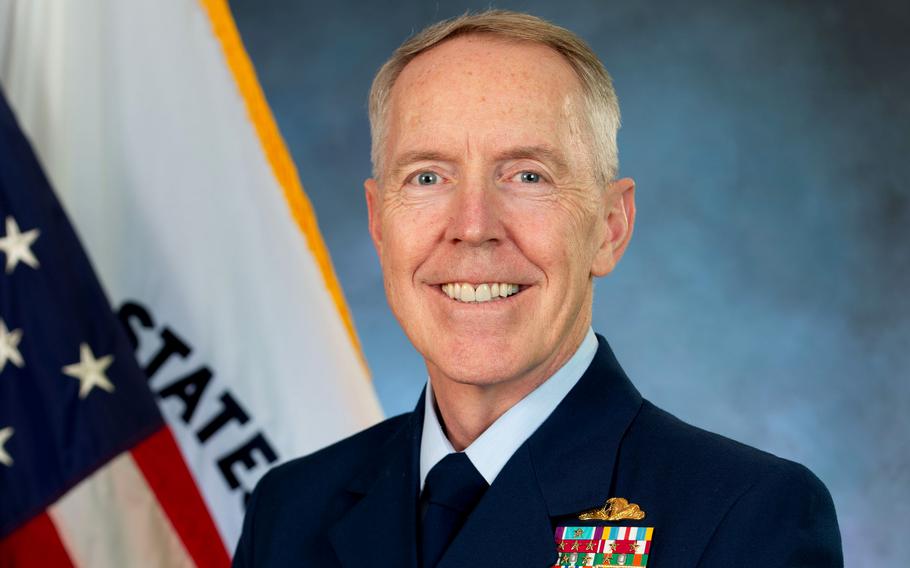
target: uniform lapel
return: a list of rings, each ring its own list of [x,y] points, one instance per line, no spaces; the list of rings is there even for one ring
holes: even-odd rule
[[[603,505],[612,494],[615,463],[621,439],[640,408],[643,399],[622,371],[605,340],[598,335],[599,348],[591,365],[576,385],[550,416],[507,463],[453,542],[442,559],[439,568],[454,568],[472,565],[500,565],[536,567],[553,566],[557,557],[553,518],[573,514]]]
[[[629,380],[615,358],[605,339],[598,335],[599,349],[587,371],[549,418],[528,441],[532,461],[551,517],[567,515],[603,505],[608,498],[613,496],[616,461],[622,439],[641,407],[642,397]]]
[[[418,482],[418,460],[423,414],[423,394],[416,409],[402,429],[387,442],[377,463],[353,482],[348,488],[351,493],[363,496],[330,529],[329,538],[342,566],[351,568],[375,564],[408,568],[416,568],[416,529]]]

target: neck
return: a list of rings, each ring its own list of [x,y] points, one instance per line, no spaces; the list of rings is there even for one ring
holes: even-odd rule
[[[491,426],[497,419],[547,380],[567,362],[578,349],[588,330],[585,326],[580,334],[576,334],[548,359],[516,377],[480,384],[473,383],[468,380],[455,380],[427,361],[427,365],[439,418],[445,434],[456,451],[463,451]]]

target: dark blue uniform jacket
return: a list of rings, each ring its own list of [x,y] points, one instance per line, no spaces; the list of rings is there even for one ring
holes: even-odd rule
[[[805,467],[688,425],[644,400],[622,371],[605,340],[598,336],[599,348],[591,366],[553,413],[510,459],[448,548],[438,567],[551,567],[558,558],[554,535],[555,526],[605,525],[654,526],[648,568],[695,567],[842,567],[840,535],[831,498],[823,484]],[[393,418],[320,451],[275,468],[260,481],[250,500],[234,566],[417,568],[418,459],[424,410],[422,397],[414,412]],[[609,497],[621,497],[639,505],[647,517],[637,521],[578,521],[578,513],[603,506]]]

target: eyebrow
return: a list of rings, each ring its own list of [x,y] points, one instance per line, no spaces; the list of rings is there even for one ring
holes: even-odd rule
[[[529,146],[519,146],[507,149],[496,155],[496,161],[499,162],[508,160],[533,159],[550,165],[555,169],[558,176],[567,173],[570,168],[567,161],[562,152],[551,146],[547,145],[531,145]]]
[[[391,171],[394,175],[398,173],[410,164],[426,161],[439,162],[452,162],[457,161],[451,156],[438,151],[426,150],[418,150],[406,152],[397,158],[392,165]]]
[[[562,152],[549,145],[526,145],[511,147],[495,155],[495,161],[500,162],[509,160],[532,159],[552,165],[558,174],[564,174],[570,169],[567,161]],[[457,158],[442,152],[430,150],[417,150],[406,152],[398,157],[392,165],[392,172],[397,173],[409,165],[414,163],[426,161],[445,162],[456,162]]]

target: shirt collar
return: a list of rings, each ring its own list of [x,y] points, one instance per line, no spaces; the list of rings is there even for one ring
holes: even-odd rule
[[[593,331],[590,327],[583,341],[575,353],[557,372],[502,415],[465,450],[472,463],[490,485],[514,453],[549,416],[581,377],[592,361],[598,348],[598,343]],[[436,412],[431,383],[428,379],[425,398],[424,418],[420,449],[420,487],[422,491],[428,472],[448,454],[456,451],[444,433]]]

